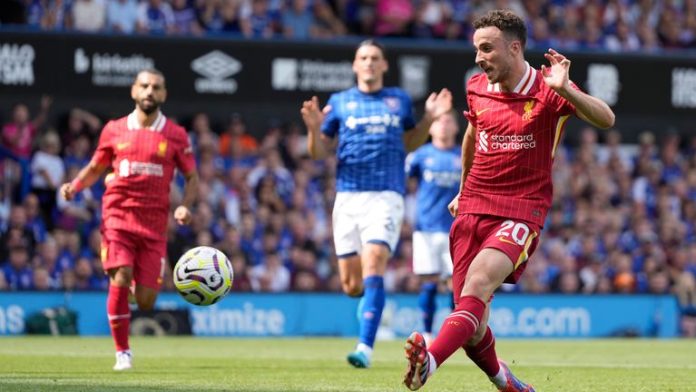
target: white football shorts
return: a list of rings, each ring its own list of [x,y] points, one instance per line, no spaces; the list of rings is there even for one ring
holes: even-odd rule
[[[368,191],[364,192],[337,192],[333,212],[333,234],[336,253],[339,258],[359,254],[364,244],[369,243],[384,243],[393,252],[398,242],[404,214],[404,200],[402,195],[393,191]]]
[[[451,276],[453,269],[449,246],[449,233],[441,232],[430,232],[414,231],[413,236],[413,273],[420,275],[438,275]]]

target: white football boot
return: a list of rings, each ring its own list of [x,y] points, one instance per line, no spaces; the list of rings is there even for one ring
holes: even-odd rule
[[[130,370],[132,367],[132,354],[130,350],[123,351],[117,351],[115,355],[116,357],[116,362],[114,366],[113,365],[113,370],[117,371],[121,371]]]

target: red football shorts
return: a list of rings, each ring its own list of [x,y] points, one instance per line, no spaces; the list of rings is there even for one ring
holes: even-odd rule
[[[516,219],[510,219],[489,215],[459,214],[450,229],[450,251],[452,256],[453,268],[452,284],[455,301],[460,297],[469,267],[477,254],[486,247],[496,249],[506,254],[513,264],[514,270],[506,279],[505,283],[516,283],[526,267],[526,262],[538,245],[540,227],[533,223]]]
[[[102,231],[102,240],[101,259],[105,271],[118,267],[129,266],[133,268],[134,281],[138,284],[155,289],[159,289],[164,274],[166,250],[166,241],[150,239],[124,231],[107,229]]]

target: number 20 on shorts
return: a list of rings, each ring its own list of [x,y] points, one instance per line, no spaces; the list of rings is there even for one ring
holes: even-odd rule
[[[512,220],[506,220],[501,224],[501,228],[497,232],[495,236],[500,238],[501,237],[506,237],[510,239],[520,246],[525,246],[525,245],[530,233],[530,229],[525,223],[519,222],[515,222]]]

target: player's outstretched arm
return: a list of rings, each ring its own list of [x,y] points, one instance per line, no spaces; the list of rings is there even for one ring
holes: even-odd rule
[[[92,186],[106,170],[107,166],[101,165],[95,162],[90,162],[87,166],[83,168],[71,182],[63,184],[60,188],[59,192],[62,197],[67,200],[72,200],[73,197],[83,189]]]
[[[549,62],[551,67],[542,66],[541,68],[544,81],[549,87],[553,89],[561,96],[569,101],[575,106],[578,117],[596,127],[604,129],[612,127],[615,121],[615,115],[609,106],[603,101],[570,86],[569,78],[570,60],[553,49],[549,49],[548,53],[543,54]]]
[[[191,172],[184,175],[185,181],[183,199],[181,205],[177,207],[174,213],[174,217],[176,222],[181,225],[186,225],[190,223],[192,218],[191,210],[196,198],[198,191],[199,177],[196,171],[194,170]]]
[[[331,107],[327,105],[323,110],[320,111],[318,97],[314,96],[310,100],[304,101],[301,110],[301,114],[306,127],[308,131],[307,145],[309,153],[312,159],[324,159],[329,155],[330,149],[328,145],[329,143],[323,135],[320,130],[322,124],[326,113],[331,110]]]
[[[448,89],[444,88],[437,93],[433,92],[427,99],[425,105],[425,114],[419,123],[413,128],[404,133],[403,140],[407,152],[413,151],[423,144],[427,139],[429,135],[429,129],[433,122],[441,115],[448,112],[452,109],[452,94]]]
[[[464,187],[465,181],[473,163],[475,152],[475,135],[476,129],[470,122],[467,126],[462,142],[461,154],[462,166],[460,185],[460,189],[458,193],[450,203],[449,202],[448,209],[452,216],[456,216],[458,211],[458,204],[459,197]]]

